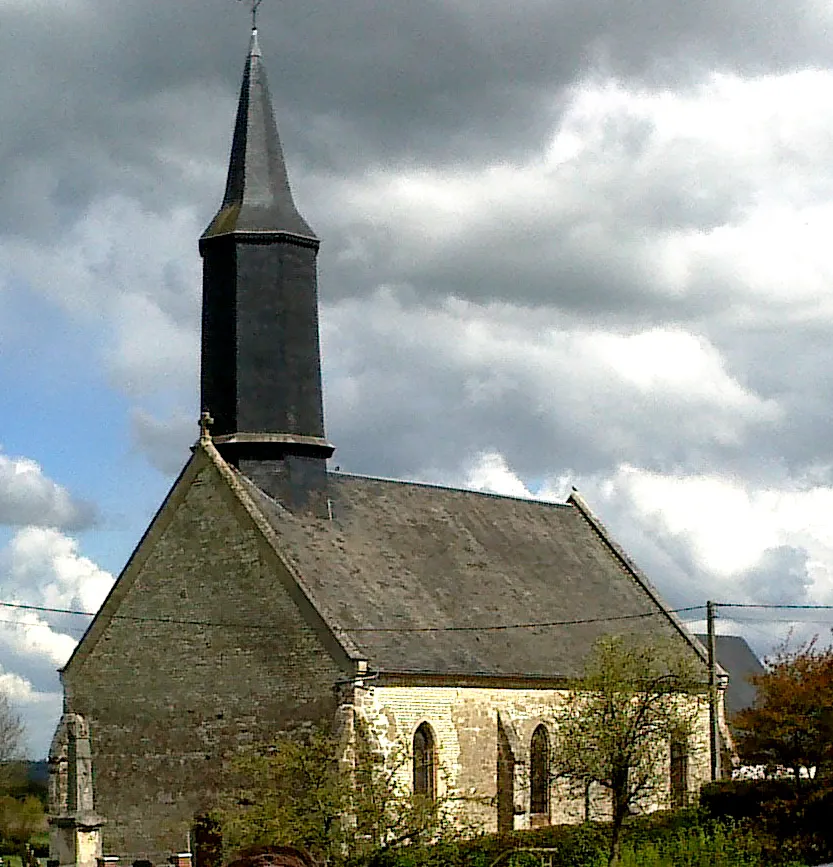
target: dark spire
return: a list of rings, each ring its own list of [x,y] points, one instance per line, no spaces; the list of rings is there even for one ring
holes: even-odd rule
[[[319,241],[294,205],[268,90],[256,30],[253,30],[241,90],[223,204],[199,242],[203,263],[201,409],[212,417],[211,439],[222,455],[288,508],[311,509],[326,516],[326,460],[334,449],[325,439],[320,365],[316,260]]]
[[[282,233],[316,241],[315,234],[296,208],[289,184],[283,152],[273,112],[266,74],[258,41],[257,29],[253,29],[240,94],[225,193],[221,207],[204,234],[203,239],[238,232],[259,232]]]

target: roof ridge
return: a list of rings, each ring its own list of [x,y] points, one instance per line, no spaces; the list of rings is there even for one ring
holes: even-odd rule
[[[684,639],[704,662],[708,662],[708,653],[704,645],[667,604],[653,583],[611,535],[606,526],[596,515],[576,489],[573,489],[567,502],[574,504],[584,519],[608,548],[613,555],[632,576],[651,600],[663,613]]]
[[[61,677],[73,665],[91,653],[103,632],[112,620],[114,615],[147,557],[154,539],[160,535],[172,519],[177,503],[197,477],[202,467],[198,459],[199,454],[195,446],[191,455],[177,476],[116,578],[113,584],[67,660],[58,670]]]
[[[405,486],[419,487],[437,490],[443,490],[458,493],[470,494],[495,499],[514,501],[559,508],[573,508],[569,502],[556,502],[551,500],[503,494],[487,491],[444,484],[395,478],[391,477],[328,470],[328,476],[335,477],[361,479]]]

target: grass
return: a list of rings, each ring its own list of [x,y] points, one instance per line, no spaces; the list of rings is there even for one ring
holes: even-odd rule
[[[716,825],[706,829],[697,828],[680,831],[661,841],[637,844],[627,843],[623,845],[621,867],[760,867],[767,863],[760,843],[754,835],[731,826]],[[804,867],[798,861],[781,867]]]
[[[684,829],[671,834],[659,841],[646,840],[625,842],[622,847],[620,867],[763,867],[769,863],[760,843],[753,834],[731,826],[714,825],[709,827]],[[531,852],[517,852],[506,861],[508,867],[538,867],[545,862],[540,854]],[[581,867],[607,867],[607,854],[598,851],[582,860]],[[779,867],[805,867],[804,863],[796,861]],[[552,861],[554,865],[560,863],[557,857]]]
[[[20,855],[7,855],[5,854],[1,856],[2,858],[4,867],[23,867],[22,859]],[[38,858],[39,867],[46,867],[47,859],[45,858]]]

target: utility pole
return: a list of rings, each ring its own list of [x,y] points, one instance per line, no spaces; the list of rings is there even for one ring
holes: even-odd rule
[[[718,686],[715,623],[716,609],[716,603],[712,601],[707,601],[707,627],[708,649],[709,691],[710,752],[711,762],[711,780],[715,781],[720,779],[720,737],[718,703]]]

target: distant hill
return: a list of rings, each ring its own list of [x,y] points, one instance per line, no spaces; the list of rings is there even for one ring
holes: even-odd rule
[[[38,798],[46,805],[48,794],[48,787],[49,773],[47,760],[39,761],[18,761],[6,763],[0,763],[0,795],[10,795],[15,798],[24,798],[32,795]]]
[[[48,763],[45,759],[38,761],[27,761],[28,769],[27,778],[30,782],[40,786],[48,787],[49,772]]]

